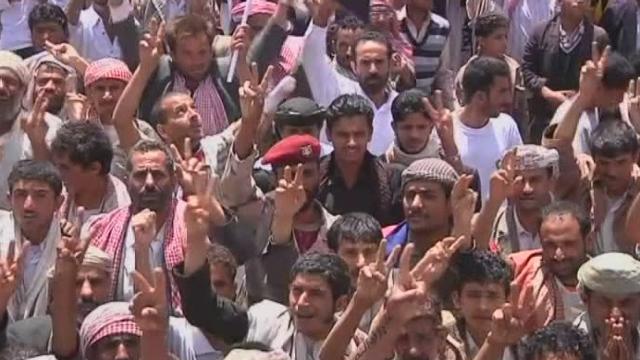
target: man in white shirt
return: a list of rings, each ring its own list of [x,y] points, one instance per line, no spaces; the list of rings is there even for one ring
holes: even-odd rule
[[[123,60],[130,68],[134,68],[137,62],[137,30],[132,13],[133,8],[129,1],[115,0],[103,0],[93,1],[91,6],[83,10],[84,1],[80,0],[71,0],[67,9],[67,14],[70,26],[70,35],[71,43],[78,51],[81,56],[90,62],[104,58],[114,58]]]
[[[54,264],[56,257],[56,249],[61,236],[60,221],[57,215],[57,210],[63,201],[62,190],[62,181],[58,172],[50,163],[31,160],[24,160],[17,163],[13,168],[9,176],[8,181],[10,191],[9,196],[13,212],[0,212],[0,246],[5,254],[10,243],[15,242],[16,246],[22,248],[24,265],[22,280],[10,302],[7,310],[11,322],[46,314],[49,300],[48,293],[47,273]]]
[[[504,11],[511,20],[511,24],[508,49],[508,54],[521,64],[525,47],[535,26],[550,19],[555,12],[557,0],[504,0]]]
[[[312,23],[308,30],[302,56],[306,75],[314,100],[321,106],[328,107],[334,99],[343,94],[359,94],[365,96],[374,110],[373,135],[368,147],[372,154],[378,156],[384,153],[393,141],[394,135],[391,125],[392,121],[391,104],[397,93],[387,87],[389,79],[391,56],[394,50],[384,34],[372,31],[366,31],[357,38],[352,49],[352,67],[358,80],[354,81],[340,74],[332,64],[326,53],[327,26],[330,18],[334,11],[335,4],[333,0],[325,0],[315,11]]]
[[[497,169],[497,163],[505,152],[515,146],[523,143],[517,126],[512,117],[502,112],[510,107],[513,98],[511,91],[510,71],[507,63],[502,60],[486,57],[480,57],[468,64],[462,79],[466,105],[454,117],[454,137],[463,164],[478,171],[480,178],[482,200],[488,200],[491,174]]]

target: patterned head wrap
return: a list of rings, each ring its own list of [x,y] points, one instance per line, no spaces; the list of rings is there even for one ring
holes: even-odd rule
[[[85,73],[84,82],[85,89],[90,86],[90,85],[99,80],[108,79],[120,80],[124,82],[128,82],[132,79],[132,74],[127,65],[120,60],[111,58],[104,58],[93,62],[88,66]]]
[[[271,15],[275,14],[277,6],[275,3],[269,1],[261,0],[253,0],[251,8],[249,11],[249,16],[258,15],[260,14]],[[234,23],[240,23],[244,12],[246,7],[246,2],[243,2],[236,5],[232,8],[231,17]]]
[[[517,160],[516,165],[516,170],[522,171],[531,170],[551,168],[553,178],[557,178],[559,174],[559,154],[557,150],[553,149],[549,149],[542,146],[529,144],[527,145],[520,145],[516,147]]]
[[[82,264],[84,266],[88,266],[96,268],[111,274],[113,265],[111,257],[105,252],[98,248],[94,246],[89,246],[84,256]]]
[[[24,64],[23,59],[18,56],[12,52],[8,51],[0,51],[0,68],[8,69],[14,73],[18,78],[25,89],[29,81],[28,70],[26,65]]]
[[[579,287],[584,290],[585,288],[598,293],[617,296],[635,295],[640,293],[640,262],[627,254],[611,252],[594,257],[582,265],[578,271],[577,277],[579,282]]]
[[[134,316],[131,314],[128,303],[124,302],[111,302],[100,306],[91,312],[84,320],[79,332],[80,342],[83,358],[85,358],[90,347],[105,338],[114,335],[127,334],[132,335],[141,336],[142,332],[134,320]]]
[[[402,188],[403,190],[407,183],[414,180],[420,180],[431,181],[445,185],[452,186],[458,180],[459,176],[454,168],[449,164],[443,160],[435,158],[427,158],[415,161],[403,171],[401,176]]]

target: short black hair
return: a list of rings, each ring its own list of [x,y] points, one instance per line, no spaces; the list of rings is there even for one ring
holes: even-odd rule
[[[159,151],[164,153],[167,159],[166,162],[166,169],[173,175],[175,171],[175,167],[174,160],[172,155],[165,144],[154,140],[142,139],[135,144],[130,150],[128,156],[126,164],[126,168],[129,172],[133,169],[133,165],[131,161],[134,154],[139,153],[147,153],[155,151]]]
[[[327,53],[332,59],[335,55],[334,48],[334,44],[337,40],[337,35],[340,30],[351,30],[353,31],[365,28],[365,23],[361,19],[356,16],[352,15],[348,15],[338,18],[337,20],[328,26],[327,33],[326,48],[327,46]]]
[[[379,244],[383,237],[381,224],[372,216],[365,213],[354,212],[345,214],[335,220],[329,229],[326,236],[329,248],[333,251],[337,252],[341,243],[346,241],[353,242]]]
[[[55,196],[59,196],[61,194],[63,186],[61,177],[57,169],[50,162],[34,160],[19,160],[13,167],[8,177],[9,192],[12,192],[17,182],[22,181],[40,181],[48,184],[54,192]]]
[[[368,100],[362,96],[357,94],[345,94],[334,99],[327,109],[326,117],[327,129],[331,130],[336,122],[343,117],[349,117],[361,115],[365,117],[370,128],[373,128],[373,123],[374,113]]]
[[[347,264],[338,256],[334,254],[325,254],[317,252],[311,252],[302,256],[296,261],[291,270],[290,282],[292,282],[299,274],[316,275],[323,277],[328,283],[331,289],[334,301],[342,296],[347,295],[351,292],[351,281]]]
[[[463,74],[462,82],[464,95],[465,103],[470,103],[472,98],[476,93],[481,91],[488,92],[494,82],[496,77],[506,77],[510,79],[510,70],[507,64],[504,60],[490,57],[482,56],[471,61],[467,66]]]
[[[589,335],[584,331],[567,322],[559,322],[554,322],[543,328],[538,330],[534,333],[526,338],[521,345],[521,352],[523,356],[523,360],[536,360],[545,355],[559,354],[566,355],[573,355],[583,360],[596,360],[597,356],[595,347]]]
[[[365,28],[365,23],[361,19],[356,16],[352,15],[347,15],[340,18],[330,25],[329,30],[333,29],[336,33],[340,30],[357,30]]]
[[[543,208],[542,213],[542,223],[544,223],[549,217],[559,215],[570,215],[576,219],[579,225],[581,235],[585,238],[588,236],[591,231],[591,222],[589,216],[583,208],[572,202],[568,201],[555,201]]]
[[[464,285],[471,282],[483,284],[492,283],[500,283],[503,287],[507,296],[509,295],[511,281],[513,277],[513,273],[511,268],[501,256],[492,252],[483,250],[472,250],[474,251],[462,252],[455,257],[454,264],[454,268],[457,279],[457,288],[460,292]]]
[[[422,89],[415,88],[401,92],[392,102],[391,109],[392,116],[394,124],[404,121],[408,115],[415,113],[422,113],[427,116],[426,110],[422,99],[428,96]]]
[[[352,48],[352,58],[354,62],[357,58],[356,57],[356,50],[359,45],[364,42],[370,41],[378,43],[386,46],[387,50],[387,56],[390,60],[394,52],[393,44],[392,44],[387,36],[381,32],[370,28],[366,28],[364,32],[357,37],[354,44]]]
[[[170,91],[165,94],[153,104],[150,114],[150,119],[152,119],[155,124],[166,124],[168,116],[168,112],[166,108],[165,110],[164,102],[166,99],[181,95],[186,95],[180,92]]]
[[[635,154],[639,148],[639,144],[636,131],[629,125],[620,119],[610,119],[612,120],[601,121],[591,135],[590,142],[590,151],[593,156],[600,156],[608,158],[613,158],[621,155],[630,154]]]
[[[504,14],[497,12],[492,12],[480,16],[476,19],[475,23],[474,32],[475,36],[480,38],[487,37],[494,33],[496,30],[509,28],[509,20]]]
[[[607,64],[603,72],[602,82],[604,87],[610,89],[627,89],[630,81],[636,78],[636,74],[633,65],[622,55],[616,52],[611,52],[608,57]]]
[[[67,16],[62,8],[56,5],[48,3],[42,3],[34,6],[29,14],[28,21],[28,25],[31,32],[37,24],[51,22],[56,23],[61,26],[67,39],[69,35],[68,22]]]
[[[238,265],[236,260],[234,256],[228,248],[224,246],[217,243],[209,243],[207,250],[207,258],[209,265],[221,265],[228,271],[231,278],[234,279],[237,273],[237,269]]]
[[[86,169],[94,163],[99,163],[101,167],[101,174],[105,175],[109,174],[111,167],[111,163],[114,155],[112,145],[108,137],[104,131],[99,125],[89,122],[66,122],[58,131],[51,145],[51,150],[53,154],[61,155],[66,154],[73,163],[78,164]]]

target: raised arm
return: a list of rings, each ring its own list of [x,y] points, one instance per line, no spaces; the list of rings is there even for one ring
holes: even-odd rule
[[[473,235],[479,249],[488,249],[496,216],[507,198],[515,195],[522,188],[522,177],[516,177],[514,168],[517,157],[516,149],[513,149],[505,155],[501,163],[501,168],[492,174],[490,182],[490,192],[488,200],[484,203],[481,210],[474,219],[472,227],[473,231]]]
[[[55,355],[61,358],[68,358],[76,355],[79,348],[79,339],[77,325],[78,310],[77,306],[78,302],[76,291],[76,281],[78,270],[81,265],[93,233],[81,240],[80,233],[84,210],[78,207],[75,223],[65,220],[61,221],[62,238],[58,248],[58,256],[56,260],[52,292],[53,296],[51,305],[52,327],[52,348]]]
[[[314,9],[313,20],[309,27],[306,36],[302,54],[302,62],[310,89],[315,101],[320,105],[326,107],[337,97],[342,94],[341,93],[337,79],[336,71],[332,66],[326,52],[326,48],[327,30],[329,19],[334,13],[336,8],[335,0],[320,0],[318,6]]]
[[[400,258],[398,274],[398,278],[387,300],[380,320],[374,326],[367,340],[359,347],[354,359],[361,360],[386,360],[393,357],[393,351],[395,343],[401,332],[404,325],[409,321],[420,314],[430,291],[436,282],[444,273],[449,265],[451,257],[463,246],[466,240],[462,237],[457,239],[449,237],[444,239],[433,246],[413,268],[410,267],[414,250],[414,245],[410,244],[405,247]]]
[[[80,14],[83,9],[84,5],[84,0],[70,0],[67,5],[65,12],[67,16],[68,21],[71,26],[78,26]]]
[[[503,359],[504,351],[510,351],[508,347],[516,345],[527,333],[524,320],[528,317],[529,306],[518,305],[519,292],[517,286],[511,285],[510,301],[504,304],[493,313],[490,331],[480,349],[473,360],[498,360]]]
[[[275,13],[271,18],[264,29],[256,36],[251,45],[248,52],[248,63],[257,63],[259,72],[261,76],[265,73],[268,66],[274,62],[280,55],[283,46],[288,36],[287,28],[289,23],[287,17],[290,8],[294,1],[290,0],[279,0]]]
[[[360,272],[357,283],[357,288],[345,311],[335,324],[325,341],[321,349],[319,356],[319,360],[333,360],[347,357],[347,349],[352,338],[357,329],[362,318],[366,312],[374,306],[374,304],[384,298],[387,290],[388,276],[394,265],[401,248],[397,247],[385,262],[385,255],[387,240],[382,240],[379,246],[378,253],[376,262],[363,267]]]
[[[558,125],[554,134],[554,138],[568,142],[573,142],[578,126],[581,114],[592,105],[597,95],[597,91],[601,84],[603,73],[607,63],[608,59],[609,48],[605,49],[604,54],[600,56],[597,49],[597,41],[592,44],[593,60],[589,61],[582,67],[580,84],[580,88],[577,97],[572,103],[567,112]]]
[[[208,180],[204,193],[199,184],[196,195],[189,196],[185,213],[185,224],[187,231],[187,242],[184,250],[185,256],[185,262],[173,270],[174,276],[179,289],[182,301],[182,309],[187,320],[193,325],[202,329],[208,333],[218,337],[228,343],[235,343],[243,340],[247,334],[249,324],[247,312],[231,301],[218,296],[210,282],[209,265],[206,258],[208,242],[207,235],[209,224],[216,210],[212,194],[214,184]]]
[[[135,123],[137,110],[147,84],[157,67],[161,57],[164,52],[163,44],[164,34],[164,25],[160,24],[154,33],[145,35],[139,46],[140,58],[140,64],[135,71],[131,80],[125,88],[115,108],[113,115],[113,123],[118,135],[121,147],[126,152],[140,140],[140,135],[137,127]]]
[[[131,224],[134,234],[135,242],[134,240],[135,270],[148,279],[152,279],[152,269],[150,256],[151,244],[155,238],[157,233],[156,224],[156,213],[148,209],[145,209],[131,217]],[[136,287],[136,292],[141,290]],[[133,284],[137,286],[137,282]]]
[[[141,359],[170,360],[167,337],[169,324],[168,323],[168,314],[166,280],[164,271],[160,268],[153,269],[152,277],[148,278],[136,271],[133,274],[135,285],[138,290],[132,301],[132,312],[136,322],[142,332],[140,343]]]
[[[472,228],[471,222],[475,211],[478,194],[469,187],[474,179],[473,175],[461,175],[454,185],[451,194],[451,206],[453,214],[453,223],[452,236],[457,237],[461,236],[468,240],[463,246],[463,248],[468,249],[473,248]]]
[[[263,111],[263,106],[267,85],[267,80],[270,76],[272,67],[268,71],[260,82],[256,63],[251,66],[251,80],[244,83],[240,90],[242,118],[232,149],[227,160],[221,180],[222,199],[225,206],[229,208],[234,208],[245,204],[258,196],[259,191],[252,177],[252,173],[256,155],[255,146],[257,131]]]
[[[37,96],[32,110],[28,116],[22,119],[22,130],[26,133],[31,144],[34,159],[36,160],[49,161],[51,155],[49,145],[47,142],[47,134],[49,130],[49,126],[45,119],[46,113],[46,109],[48,105],[48,99],[44,96],[44,92],[42,90]]]

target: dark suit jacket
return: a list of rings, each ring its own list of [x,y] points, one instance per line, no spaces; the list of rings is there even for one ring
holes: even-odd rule
[[[638,4],[636,0],[616,0],[609,3],[605,11],[601,20],[600,25],[606,30],[610,37],[612,48],[627,57],[634,55],[637,49],[637,16]]]
[[[593,41],[598,42],[600,48],[604,49],[608,41],[608,36],[603,29],[585,20],[585,30],[580,43],[571,53],[567,54],[560,48],[560,20],[558,15],[551,20],[536,27],[529,41],[526,46],[521,69],[525,85],[533,94],[529,109],[531,114],[532,126],[529,140],[539,143],[543,130],[551,119],[555,110],[541,97],[541,90],[545,86],[553,90],[578,90],[581,66],[591,58],[591,45]]]

